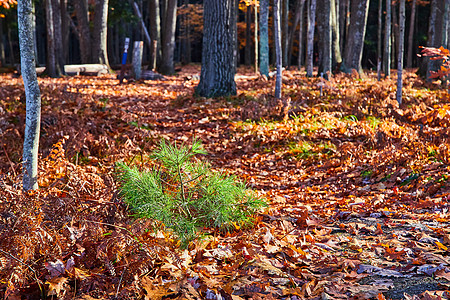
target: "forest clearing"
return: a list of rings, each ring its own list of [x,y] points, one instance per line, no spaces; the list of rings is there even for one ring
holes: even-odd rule
[[[358,75],[335,74],[329,81],[305,76],[305,71],[290,70],[283,72],[283,96],[291,106],[286,108],[272,96],[275,80],[256,76],[251,68],[240,68],[236,76],[238,95],[212,99],[193,96],[200,68],[191,64],[165,80],[128,82],[120,85],[114,75],[39,78],[42,100],[42,112],[38,191],[22,192],[21,167],[25,117],[25,97],[22,80],[8,73],[0,76],[0,296],[7,299],[211,299],[448,299],[450,278],[449,182],[450,178],[449,93],[438,82],[426,83],[411,70],[404,72],[403,103],[399,106],[395,99],[396,83],[394,79],[377,80],[373,73],[360,80]],[[115,163],[121,161],[144,169],[150,165],[148,153],[163,139],[190,146],[194,138],[201,140],[213,170],[235,175],[268,201],[269,206],[258,213],[253,227],[242,228],[238,225],[228,234],[207,227],[201,230],[204,236],[191,242],[187,249],[180,248],[178,241],[169,231],[152,231],[151,220],[135,218],[119,194]]]

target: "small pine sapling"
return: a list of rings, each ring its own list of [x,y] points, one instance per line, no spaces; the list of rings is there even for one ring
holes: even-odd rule
[[[258,210],[266,205],[265,201],[239,181],[235,177],[212,171],[209,163],[196,158],[197,155],[206,154],[200,142],[196,141],[189,147],[185,145],[178,147],[162,140],[160,145],[151,155],[153,166],[150,170],[140,171],[135,167],[130,167],[123,163],[118,163],[121,196],[133,211],[136,217],[153,219],[172,231],[179,239],[183,247],[187,246],[189,242],[199,237],[201,228],[217,228],[223,231],[232,230],[236,225],[243,226],[248,226],[252,224],[254,215]]]

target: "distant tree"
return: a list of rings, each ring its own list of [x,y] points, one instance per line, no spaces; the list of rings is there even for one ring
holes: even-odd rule
[[[232,0],[209,0],[204,2],[204,18],[203,37],[202,60],[200,81],[196,89],[197,94],[204,97],[215,97],[232,95],[236,94],[236,84],[234,78],[236,70],[236,44],[236,18],[235,13],[236,5],[236,1]]]
[[[391,1],[393,0],[386,0],[386,7],[385,26],[384,47],[384,51],[383,62],[385,77],[389,77],[390,76],[391,54],[391,32],[392,34],[391,25]]]
[[[153,44],[151,50],[151,57],[154,58],[151,62],[151,68],[152,70],[156,69],[157,65],[161,59],[161,28],[160,7],[159,0],[149,0],[149,14],[150,32],[150,36],[152,40]]]
[[[383,23],[382,21],[383,9],[382,11],[383,5],[383,1],[379,1],[378,4],[378,9],[377,36],[377,78],[379,82],[381,79],[382,57],[382,27]]]
[[[405,20],[406,16],[405,15],[405,0],[400,0],[399,17],[399,31],[398,48],[398,52],[397,83],[397,87],[396,98],[399,104],[403,103],[402,102],[402,88],[403,82],[402,78],[403,70],[404,45]]]
[[[332,38],[331,15],[331,0],[318,0],[318,5],[321,9],[317,10],[317,23],[319,39],[319,66],[318,70],[319,74],[323,74],[328,80],[328,73],[331,73],[332,57]]]
[[[64,54],[62,45],[63,45],[61,26],[61,15],[60,4],[59,0],[45,0],[46,21],[47,37],[47,52],[46,71],[50,77],[60,77],[64,72]]]
[[[297,0],[297,2],[294,17],[294,22],[292,28],[289,33],[289,40],[287,58],[287,66],[291,66],[292,54],[293,47],[294,41],[294,36],[297,30],[296,30],[301,18],[303,15],[304,0]],[[300,47],[300,43],[299,41],[299,45]]]
[[[289,33],[289,0],[283,0],[280,4],[280,11],[282,8],[282,14],[279,14],[283,17],[282,18],[280,22],[282,22],[282,29],[281,33],[282,39],[282,62],[283,66],[287,66],[289,65],[288,61]]]
[[[314,44],[314,39],[316,8],[316,4],[317,4],[316,0],[308,0],[308,23],[307,40],[307,44],[306,67],[306,74],[309,78],[313,76],[313,66]]]
[[[23,189],[26,191],[38,188],[37,178],[38,174],[38,170],[37,166],[40,129],[41,101],[40,92],[35,69],[35,61],[32,16],[32,0],[19,0],[18,7],[19,47],[20,45],[21,69],[22,77],[24,82],[26,101],[26,115],[25,134],[23,150]]]
[[[339,7],[338,3],[336,3],[340,1],[332,0],[331,0],[331,18],[332,40],[332,63],[333,69],[341,65],[342,61],[340,42],[341,37],[340,36],[338,17],[339,13],[338,14]]]
[[[95,5],[94,22],[92,38],[93,56],[93,62],[107,65],[109,69],[109,62],[107,50],[107,30],[108,8],[108,0],[95,0]]]
[[[362,0],[358,1],[352,1],[350,16],[350,25],[344,53],[343,63],[340,69],[346,73],[351,73],[353,69],[357,71],[361,76],[363,72],[361,64],[365,36],[369,3],[369,0]]]
[[[281,0],[274,0],[273,8],[274,18],[274,32],[275,46],[276,66],[277,72],[276,77],[275,94],[275,98],[280,99],[281,97],[282,75],[282,58],[281,27],[280,12]]]
[[[299,25],[299,29],[298,42],[299,40],[298,60],[297,65],[298,63],[298,68],[300,71],[301,66],[303,65],[304,59],[304,33],[303,35],[304,29],[304,25],[303,27],[304,21],[304,14],[305,0],[298,0],[300,3],[300,9],[299,16],[300,14]]]
[[[269,73],[269,43],[268,30],[269,8],[269,0],[260,0],[260,17],[259,15],[260,29],[259,33],[260,35],[260,73],[267,77]]]
[[[407,67],[411,69],[413,62],[413,55],[414,35],[415,20],[416,12],[416,8],[417,0],[413,0],[411,6],[411,13],[409,27],[408,42],[407,63]]]

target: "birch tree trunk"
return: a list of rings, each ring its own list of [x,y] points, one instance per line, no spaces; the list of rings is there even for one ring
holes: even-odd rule
[[[259,14],[260,30],[259,32],[260,36],[260,73],[268,78],[269,68],[269,47],[268,28],[269,6],[269,0],[260,0],[260,16]]]
[[[93,63],[103,64],[107,65],[109,70],[109,63],[107,51],[107,29],[108,7],[108,0],[96,0],[95,3],[94,26],[94,29],[92,37],[93,49]]]
[[[312,77],[313,75],[313,65],[314,38],[315,24],[316,4],[316,0],[308,0],[309,5],[308,6],[308,26],[307,45],[306,68],[306,76],[308,77]]]
[[[346,73],[351,73],[354,68],[360,75],[363,75],[363,71],[361,66],[361,62],[363,51],[366,28],[368,11],[369,5],[369,0],[361,0],[359,1],[353,1],[352,4],[350,18],[350,24],[348,36],[345,49],[342,67],[340,68]]]
[[[281,33],[281,27],[280,12],[281,0],[274,0],[273,8],[274,18],[274,35],[275,45],[276,65],[277,71],[276,75],[275,94],[275,99],[281,99],[282,71],[282,56]]]
[[[416,8],[417,0],[413,0],[411,5],[411,14],[409,26],[408,45],[408,49],[407,66],[408,68],[412,68],[413,60],[413,54],[416,52],[413,50],[414,46],[414,28],[415,24]]]
[[[403,70],[404,45],[405,20],[406,16],[405,15],[405,0],[400,0],[399,15],[399,26],[398,49],[398,53],[397,76],[397,87],[396,98],[399,105],[402,103],[402,88],[403,82],[402,78]]]
[[[203,16],[204,20],[203,35],[202,62],[200,80],[199,84],[196,88],[196,93],[200,96],[209,98],[236,94],[236,86],[234,78],[236,70],[236,63],[235,59],[236,55],[236,17],[235,13],[236,5],[234,0],[209,0],[204,2],[204,12]]]
[[[390,72],[391,48],[391,31],[392,33],[391,26],[391,0],[386,0],[386,7],[385,26],[384,47],[384,55],[383,59],[384,63],[383,64],[384,68],[385,78],[390,76]]]
[[[163,28],[161,40],[162,40],[162,44],[161,48],[162,52],[162,58],[160,68],[160,73],[169,75],[174,73],[174,59],[175,41],[175,37],[177,5],[177,0],[168,0],[167,6],[165,12],[166,12],[165,21],[165,27]]]
[[[40,125],[41,103],[40,92],[35,69],[35,62],[32,17],[32,0],[20,0],[18,3],[18,16],[19,38],[21,65],[21,71],[24,84],[26,100],[26,115],[25,134],[23,150],[23,188],[25,191],[38,189],[38,185],[37,181],[38,171],[37,167],[40,129]]]

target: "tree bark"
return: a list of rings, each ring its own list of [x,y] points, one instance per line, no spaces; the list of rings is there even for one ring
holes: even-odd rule
[[[292,57],[292,53],[294,41],[295,34],[297,30],[297,27],[299,23],[301,15],[302,9],[302,0],[297,0],[297,3],[294,16],[294,22],[292,27],[289,33],[289,38],[288,51],[287,56],[288,54],[287,61],[287,66],[291,66]]]
[[[165,21],[165,27],[163,27],[162,35],[161,40],[162,38],[162,57],[161,64],[159,69],[161,73],[169,75],[174,73],[174,61],[175,39],[176,20],[177,18],[176,14],[177,12],[177,0],[168,0],[167,6],[165,12],[166,12]]]
[[[107,51],[107,29],[108,7],[108,0],[96,0],[95,4],[94,25],[93,33],[92,37],[93,49],[93,63],[105,64],[109,67],[109,63]]]
[[[282,25],[283,28],[281,34],[282,32],[282,62],[283,66],[289,66],[288,59],[289,35],[289,0],[282,0],[283,7],[282,20],[283,24]],[[278,8],[281,9],[281,6]]]
[[[338,24],[338,14],[337,10],[339,6],[337,5],[336,4],[336,0],[331,0],[331,18],[332,40],[332,65],[333,69],[339,68],[342,62],[341,50],[340,45],[340,34]]]
[[[307,42],[307,46],[306,69],[306,76],[308,77],[312,77],[313,75],[313,71],[314,39],[315,23],[316,7],[316,0],[308,0],[308,25]]]
[[[361,62],[364,44],[365,33],[366,31],[367,17],[369,4],[369,0],[362,0],[358,1],[353,1],[351,9],[350,22],[348,37],[346,45],[344,54],[343,63],[341,69],[346,73],[351,73],[354,68],[360,75],[363,75],[363,71],[361,66]]]
[[[25,191],[38,189],[38,185],[37,181],[38,171],[37,165],[38,159],[39,140],[40,130],[41,100],[39,87],[35,70],[35,62],[33,33],[32,20],[32,0],[20,0],[18,3],[18,16],[19,38],[22,77],[24,82],[26,101],[26,115],[25,134],[23,150],[23,188]]]
[[[52,0],[45,0],[46,21],[47,43],[47,52],[46,69],[49,76],[53,78],[61,77],[61,71],[57,64],[56,51],[55,30],[53,13],[53,9]]]
[[[384,55],[383,59],[384,63],[383,62],[385,77],[389,77],[390,76],[391,54],[391,32],[392,34],[391,25],[391,0],[386,0],[386,7],[385,26],[384,47]]]
[[[248,66],[252,64],[251,56],[252,50],[251,40],[252,36],[251,29],[252,18],[251,7],[250,5],[246,7],[245,20],[246,24],[245,39],[245,43],[246,41],[244,52],[245,50],[244,60],[244,64]]]
[[[154,44],[156,40],[157,46],[151,48],[150,55],[152,57],[156,57],[156,65],[152,59],[151,63],[151,67],[152,70],[156,69],[161,59],[161,28],[160,9],[159,0],[149,0],[150,27],[150,36]]]
[[[62,31],[62,20],[61,11],[60,0],[51,0],[52,2],[53,19],[54,33],[54,41],[55,59],[58,77],[64,74],[64,66],[65,62],[64,57],[63,38]]]
[[[2,66],[6,65],[5,47],[4,43],[3,32],[3,18],[0,18],[0,66]]]
[[[416,12],[416,7],[417,1],[413,0],[411,6],[411,13],[409,26],[408,45],[408,49],[407,66],[408,68],[412,68],[413,62],[413,56],[415,52],[413,49],[414,49],[414,31]]]
[[[331,16],[331,0],[318,0],[318,5],[321,9],[317,11],[318,17],[318,22],[317,22],[319,38],[319,64],[318,73],[323,74],[326,79],[328,79],[328,73],[331,73],[332,45],[332,39]]]
[[[398,49],[398,56],[397,79],[397,87],[396,98],[399,105],[402,104],[402,88],[403,82],[402,78],[403,70],[404,43],[405,21],[406,16],[405,15],[405,0],[400,0],[399,15],[399,26]]]
[[[276,65],[277,71],[276,75],[275,94],[275,99],[281,99],[282,71],[282,56],[281,33],[281,27],[280,12],[281,0],[274,0],[273,8],[274,18],[274,33],[275,45]]]
[[[196,89],[196,93],[201,96],[210,98],[215,97],[232,95],[236,95],[236,84],[234,78],[236,70],[235,52],[236,44],[236,19],[235,10],[236,8],[234,0],[209,0],[204,2],[204,15],[202,62],[200,80],[199,84]]]
[[[254,3],[254,17],[255,23],[254,42],[254,50],[255,57],[254,61],[255,65],[255,73],[259,72],[258,71],[258,65],[259,57],[258,59],[259,54],[258,47],[258,7],[257,9],[258,0],[255,0]]]
[[[74,5],[76,14],[78,30],[80,34],[80,47],[81,63],[86,64],[92,62],[92,54],[91,39],[91,35],[89,27],[88,8],[86,0],[75,0]]]
[[[260,0],[260,30],[259,35],[260,33],[260,73],[268,78],[269,70],[269,45],[268,28],[269,6],[269,0]]]
[[[378,22],[377,30],[378,28],[377,35],[377,78],[379,82],[381,80],[381,76],[382,56],[382,19],[383,9],[382,11],[383,4],[382,6],[383,1],[380,0],[378,4]]]
[[[299,30],[299,34],[298,38],[299,42],[298,61],[298,68],[300,71],[302,64],[303,66],[304,58],[304,47],[303,30],[304,12],[305,0],[297,0],[300,1],[300,7],[301,5],[300,11]]]

